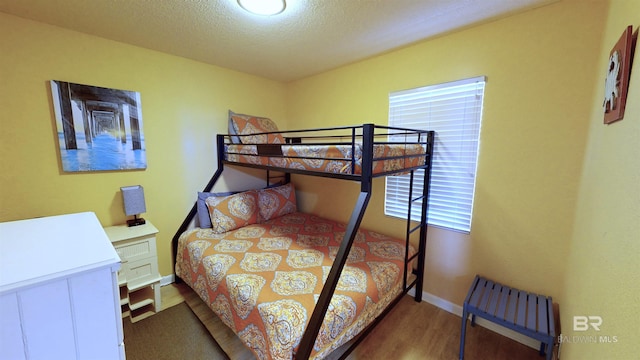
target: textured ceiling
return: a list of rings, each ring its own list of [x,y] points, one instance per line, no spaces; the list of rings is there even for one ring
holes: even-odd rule
[[[0,0],[0,11],[22,17],[121,42],[180,56],[231,69],[280,81],[292,81],[354,62],[435,36],[544,5],[558,0],[288,0],[284,13],[270,17],[251,15],[240,8],[235,0]]]

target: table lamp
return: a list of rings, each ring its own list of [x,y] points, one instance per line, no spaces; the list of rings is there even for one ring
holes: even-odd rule
[[[139,185],[131,186],[121,187],[121,191],[123,199],[124,211],[127,216],[134,216],[134,219],[127,220],[127,225],[131,227],[145,224],[145,220],[137,216],[140,214],[146,212],[146,208],[145,203],[143,187]]]

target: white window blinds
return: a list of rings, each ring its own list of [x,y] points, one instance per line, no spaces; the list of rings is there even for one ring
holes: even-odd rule
[[[479,77],[447,83],[396,92],[389,94],[389,125],[393,126],[437,131],[436,135],[429,202],[428,223],[433,225],[465,232],[470,232],[482,111],[485,77]],[[407,218],[410,175],[386,177],[385,206],[385,215]],[[421,171],[415,173],[413,198],[418,197],[421,193],[424,175]],[[421,205],[419,201],[412,205],[411,220],[420,221]]]

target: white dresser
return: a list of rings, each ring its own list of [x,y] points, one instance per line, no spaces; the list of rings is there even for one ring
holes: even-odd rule
[[[0,223],[0,357],[4,359],[125,359],[117,275],[121,261],[94,213],[81,213]]]

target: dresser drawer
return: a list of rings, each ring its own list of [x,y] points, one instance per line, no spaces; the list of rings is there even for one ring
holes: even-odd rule
[[[156,257],[156,243],[154,234],[129,240],[119,241],[115,247],[118,254],[123,262],[126,261],[135,261],[150,257]]]

